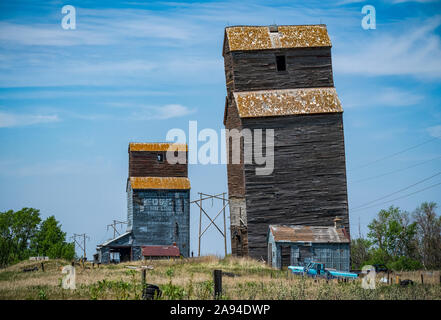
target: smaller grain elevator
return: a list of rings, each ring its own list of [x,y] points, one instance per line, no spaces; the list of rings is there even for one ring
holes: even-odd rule
[[[127,198],[127,232],[97,247],[102,263],[107,263],[110,259],[110,253],[118,252],[120,256],[120,261],[137,260],[142,259],[142,248],[146,246],[167,246],[174,245],[178,248],[181,255],[185,257],[189,257],[190,225],[190,183],[188,177],[187,154],[187,145],[172,144],[175,152],[180,154],[178,163],[167,162],[167,151],[172,145],[168,143],[129,143],[129,175],[126,186]]]

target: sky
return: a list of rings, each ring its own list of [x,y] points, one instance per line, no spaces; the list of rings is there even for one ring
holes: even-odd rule
[[[381,209],[394,205],[410,213],[424,201],[441,202],[441,133],[441,1],[380,0],[376,1],[351,0],[333,1],[202,1],[198,2],[110,1],[1,1],[0,7],[0,211],[32,207],[40,209],[43,218],[56,215],[68,237],[85,232],[88,236],[87,255],[90,259],[96,246],[112,237],[114,232],[106,227],[114,220],[126,220],[127,208],[125,189],[128,170],[128,142],[165,141],[168,130],[178,127],[188,133],[189,121],[197,121],[198,129],[211,128],[219,132],[223,127],[223,115],[226,91],[222,52],[224,28],[231,25],[310,24],[326,23],[331,41],[334,81],[343,109],[350,224],[353,237],[367,234],[367,225]],[[198,192],[213,193],[227,192],[226,165],[189,165],[192,199],[197,199]],[[202,238],[201,253],[223,255],[224,250],[222,237],[214,228]],[[63,5],[73,5],[76,10],[76,29],[67,31],[61,27]],[[362,29],[362,7],[368,4],[376,8],[376,29]],[[198,207],[191,205],[191,250],[197,253]],[[215,215],[220,204],[207,202],[207,210]]]

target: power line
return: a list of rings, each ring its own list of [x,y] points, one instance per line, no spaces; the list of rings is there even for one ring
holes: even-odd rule
[[[388,175],[406,170],[412,168],[416,167],[435,160],[440,159],[441,159],[441,155],[437,157],[433,158],[416,164],[403,168],[395,170],[378,175],[362,179],[354,181],[351,182],[354,184],[371,180],[382,177]]]
[[[355,170],[366,167],[375,163],[391,158],[395,156],[406,152],[433,141],[437,139],[441,138],[441,136],[436,136],[431,139],[425,141],[416,145],[409,147],[405,149],[386,156],[367,163],[363,165],[354,168],[351,170]]]
[[[408,186],[399,190],[389,194],[376,199],[359,206],[352,209],[352,211],[362,208],[378,201],[389,197],[395,194],[399,193],[408,189],[414,186],[433,178],[433,177],[437,176],[441,174],[441,171],[433,175]]]
[[[401,199],[405,198],[410,196],[421,192],[426,190],[430,189],[439,185],[441,185],[441,182],[435,184],[422,189],[416,191],[406,195],[390,200],[380,203],[367,207],[360,208],[356,210],[351,210],[354,211],[359,211],[375,207],[381,205],[385,204]]]
[[[73,239],[75,244],[82,250],[83,250],[83,257],[85,260],[86,256],[86,239],[90,240],[89,236],[88,236],[84,233],[82,234],[72,234],[74,235],[70,238]],[[77,237],[83,239],[83,243],[77,241]]]
[[[113,223],[108,225],[107,226],[107,231],[108,231],[110,226],[111,227],[113,228],[113,239],[116,238],[116,234],[120,235],[120,233],[117,229],[116,226],[120,224],[122,225],[123,224],[127,224],[127,222],[117,221],[119,220],[113,220]]]

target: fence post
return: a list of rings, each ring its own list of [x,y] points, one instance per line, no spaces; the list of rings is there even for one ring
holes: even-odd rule
[[[421,284],[424,285],[424,280],[422,272],[421,275]]]
[[[222,270],[215,270],[213,271],[214,285],[214,299],[217,300],[221,297],[222,293]]]
[[[142,270],[141,279],[142,289],[144,290],[146,282],[146,269],[144,269]]]
[[[45,271],[44,268],[44,264],[42,261],[41,266],[41,268],[43,272]]]

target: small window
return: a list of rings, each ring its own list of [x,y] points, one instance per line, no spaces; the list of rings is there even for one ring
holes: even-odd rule
[[[284,56],[276,56],[276,62],[277,70],[278,72],[282,71],[286,71],[286,57]]]
[[[157,161],[159,162],[163,162],[164,160],[164,155],[162,154],[157,154]]]

